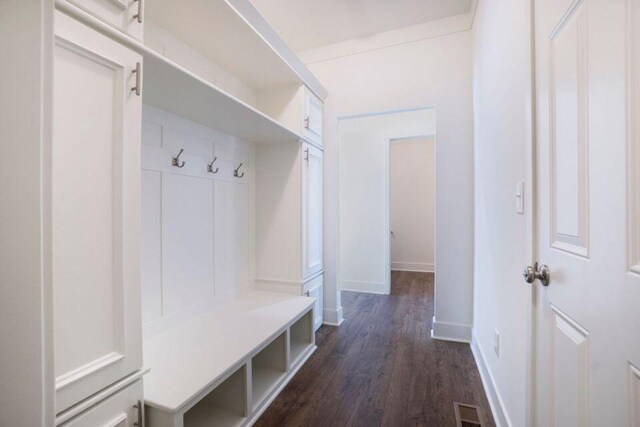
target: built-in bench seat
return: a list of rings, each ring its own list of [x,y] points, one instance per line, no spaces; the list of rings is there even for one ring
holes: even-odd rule
[[[316,348],[313,321],[314,298],[267,292],[251,292],[212,312],[153,336],[144,341],[144,365],[151,370],[144,379],[144,392],[146,408],[146,426],[151,427],[244,426],[254,422]]]

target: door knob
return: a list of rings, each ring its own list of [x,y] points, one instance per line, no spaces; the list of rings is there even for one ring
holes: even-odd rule
[[[550,272],[549,267],[543,264],[538,267],[538,263],[535,263],[534,266],[526,266],[523,272],[523,276],[526,282],[531,284],[535,282],[536,279],[540,280],[541,284],[544,286],[548,286],[550,282]]]

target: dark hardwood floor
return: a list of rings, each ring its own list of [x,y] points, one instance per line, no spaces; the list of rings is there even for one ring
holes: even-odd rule
[[[488,404],[469,345],[430,339],[430,332],[433,313],[433,275],[428,273],[392,272],[392,295],[377,295],[349,292],[342,292],[345,321],[340,327],[322,326],[316,336],[317,350],[265,412],[255,425],[260,427],[279,426],[455,426],[454,401],[479,405],[483,410],[486,426],[494,426]]]

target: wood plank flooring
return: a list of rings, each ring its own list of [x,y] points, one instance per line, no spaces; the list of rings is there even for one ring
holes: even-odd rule
[[[322,326],[316,336],[318,349],[265,412],[255,425],[260,427],[335,426],[422,426],[447,427],[456,425],[453,401],[479,405],[484,412],[485,426],[494,427],[489,407],[469,345],[430,339],[430,332],[433,313],[433,275],[428,273],[392,272],[392,295],[376,295],[343,291],[342,298],[345,321],[340,327]]]

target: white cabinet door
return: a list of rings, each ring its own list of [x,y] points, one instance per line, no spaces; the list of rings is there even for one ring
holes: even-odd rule
[[[142,363],[139,238],[140,185],[141,97],[132,89],[136,84],[136,74],[132,72],[142,60],[141,56],[61,13],[55,13],[56,38],[54,52],[53,137],[51,163],[51,262],[54,299],[54,330],[56,393],[56,413],[60,412],[141,367]]]
[[[143,395],[143,385],[141,379],[110,396],[96,405],[81,413],[64,424],[60,427],[127,427],[142,426],[143,422],[143,414],[138,412],[145,407],[142,403]]]
[[[69,2],[81,8],[103,21],[121,31],[139,40],[143,40],[143,8],[144,0],[66,0]]]
[[[323,181],[323,152],[307,143],[302,143],[302,150],[302,209],[303,269],[303,278],[307,277],[322,270],[323,264]]]
[[[316,97],[305,87],[304,89],[303,106],[304,111],[303,136],[305,138],[322,146],[323,113],[323,103]]]

